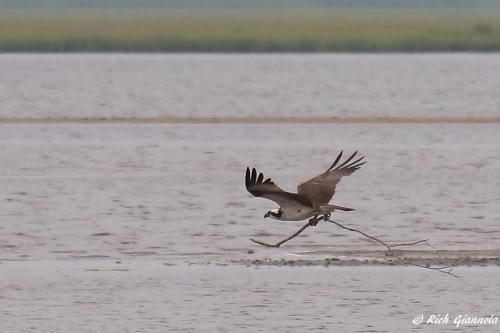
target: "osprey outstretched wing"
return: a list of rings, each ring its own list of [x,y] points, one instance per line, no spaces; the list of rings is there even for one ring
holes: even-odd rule
[[[355,152],[341,164],[337,166],[338,163],[342,157],[343,151],[342,151],[331,166],[325,172],[301,184],[297,188],[297,192],[298,194],[307,198],[316,205],[323,205],[329,203],[335,193],[336,186],[340,181],[342,177],[350,175],[360,168],[360,167],[367,162],[363,162],[364,156],[361,157],[352,162],[351,162],[358,152]]]
[[[246,170],[245,184],[248,191],[254,196],[266,198],[275,202],[280,206],[280,209],[271,210],[264,217],[268,216],[281,220],[286,220],[297,221],[324,214],[329,215],[333,210],[338,209],[346,211],[353,209],[345,207],[328,204],[335,193],[336,186],[342,177],[350,175],[367,162],[363,162],[364,156],[353,161],[357,153],[357,151],[339,165],[343,152],[339,154],[333,164],[323,173],[301,184],[297,188],[297,193],[286,192],[279,187],[269,178],[265,179],[262,173],[258,173],[254,167],[251,171],[248,166]]]
[[[248,166],[246,170],[245,184],[248,192],[257,197],[263,197],[273,201],[282,206],[288,206],[294,202],[297,202],[306,206],[313,207],[313,204],[306,197],[293,193],[284,191],[273,182],[270,178],[264,179],[264,175],[260,172],[257,177],[257,172],[254,167],[251,172]]]

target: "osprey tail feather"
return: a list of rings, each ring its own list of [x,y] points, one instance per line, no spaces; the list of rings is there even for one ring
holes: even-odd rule
[[[353,211],[355,209],[341,206],[326,204],[328,205],[322,205],[320,206],[320,210],[326,212],[331,212],[335,210],[349,211]]]

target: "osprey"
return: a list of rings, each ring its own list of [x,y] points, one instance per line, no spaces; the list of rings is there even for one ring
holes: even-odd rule
[[[280,206],[280,208],[271,210],[266,213],[264,218],[269,217],[283,221],[298,221],[310,218],[309,223],[314,226],[322,219],[326,220],[330,218],[330,213],[336,209],[346,211],[352,211],[352,208],[345,207],[334,205],[329,203],[335,193],[336,186],[343,176],[350,175],[366,163],[363,156],[353,161],[352,161],[357,154],[357,150],[342,163],[338,165],[343,153],[343,150],[337,157],[332,165],[326,171],[315,177],[301,184],[297,188],[297,193],[286,192],[279,187],[268,177],[265,181],[262,173],[257,174],[255,167],[251,170],[247,166],[245,181],[246,188],[253,196],[266,198],[275,202]]]

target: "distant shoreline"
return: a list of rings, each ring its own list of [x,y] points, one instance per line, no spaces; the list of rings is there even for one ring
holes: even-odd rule
[[[334,117],[322,116],[300,117],[223,117],[190,117],[161,116],[157,117],[146,117],[142,118],[126,117],[111,117],[107,118],[91,117],[44,118],[0,118],[0,124],[109,124],[295,124],[334,123],[412,123],[416,124],[421,123],[500,123],[500,116],[487,116],[441,117],[425,116],[409,117],[385,116]]]
[[[393,8],[389,7],[329,8],[306,7],[302,8],[208,9],[147,9],[83,10],[69,9],[53,10],[41,9],[0,11],[0,52],[141,52],[164,53],[196,52],[213,53],[221,52],[242,53],[307,53],[348,52],[360,53],[417,52],[500,52],[500,6],[487,7],[449,7]]]

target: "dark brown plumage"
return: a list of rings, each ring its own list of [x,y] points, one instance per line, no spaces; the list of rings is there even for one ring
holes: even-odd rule
[[[269,178],[263,181],[264,177],[262,173],[257,174],[256,168],[253,168],[251,172],[248,166],[246,170],[245,184],[248,191],[253,195],[257,197],[264,197],[276,202],[281,205],[282,202],[288,200],[295,200],[306,206],[313,207],[313,205],[311,201],[305,197],[294,193],[284,191],[279,187]]]
[[[342,177],[350,175],[360,168],[360,167],[367,162],[362,162],[364,155],[353,162],[349,162],[357,155],[357,151],[341,164],[336,167],[342,156],[343,152],[340,153],[330,168],[323,173],[301,184],[297,188],[297,193],[307,198],[316,205],[328,204],[335,193],[336,186],[340,181]]]
[[[257,197],[263,197],[273,201],[280,205],[279,219],[284,220],[301,220],[316,215],[328,213],[335,209],[348,210],[353,210],[350,208],[332,205],[328,204],[335,193],[336,187],[342,177],[350,175],[367,162],[363,162],[364,156],[353,161],[358,152],[356,151],[343,162],[339,164],[343,154],[342,151],[337,157],[332,165],[323,173],[301,184],[297,188],[297,193],[286,192],[279,187],[269,178],[265,179],[263,173],[258,173],[254,167],[251,171],[247,166],[245,180],[245,184],[248,192]],[[277,218],[276,214],[270,214]]]

